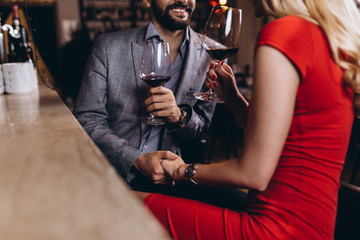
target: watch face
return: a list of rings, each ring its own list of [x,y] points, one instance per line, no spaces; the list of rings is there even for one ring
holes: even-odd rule
[[[196,185],[198,185],[198,183],[192,178],[195,176],[197,168],[200,165],[198,164],[192,164],[186,168],[185,172],[185,176],[187,180],[189,180]]]
[[[190,166],[186,168],[185,173],[185,175],[186,179],[190,179],[195,173],[195,168],[194,170],[193,165],[190,165]]]
[[[186,179],[189,179],[190,178],[190,174],[189,167],[191,166],[187,167],[185,171],[185,175]]]

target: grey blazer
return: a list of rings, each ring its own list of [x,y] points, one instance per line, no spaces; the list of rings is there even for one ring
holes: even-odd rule
[[[148,96],[148,86],[139,78],[139,67],[145,41],[146,27],[103,34],[98,37],[95,42],[87,64],[74,111],[74,115],[90,136],[116,168],[123,178],[130,182],[136,176],[136,172],[132,168],[134,161],[143,153],[138,149],[146,126],[137,119],[146,111],[144,101]],[[203,86],[210,60],[209,56],[201,46],[203,35],[197,33],[190,29],[190,42],[185,66],[176,95],[177,105],[184,104],[190,109],[190,119],[184,128],[175,128],[168,125],[162,137],[162,150],[169,150],[180,155],[181,142],[198,138],[210,125],[215,104],[199,101],[192,96],[191,92],[200,91]]]

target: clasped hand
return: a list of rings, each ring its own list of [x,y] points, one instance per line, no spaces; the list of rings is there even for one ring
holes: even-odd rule
[[[169,151],[154,151],[156,152],[144,153],[135,161],[134,166],[144,175],[150,179],[153,183],[158,184],[170,184],[174,185],[174,180],[181,180],[181,175],[180,168],[185,165],[184,161],[177,155]]]

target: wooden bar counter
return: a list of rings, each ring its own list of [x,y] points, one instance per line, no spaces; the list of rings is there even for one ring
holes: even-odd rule
[[[150,239],[170,239],[167,234],[156,220],[133,194],[101,152],[78,123],[72,114],[62,102],[55,91],[40,85],[38,90],[24,94],[8,94],[0,95],[0,239],[9,240],[17,239],[36,240],[65,240]]]

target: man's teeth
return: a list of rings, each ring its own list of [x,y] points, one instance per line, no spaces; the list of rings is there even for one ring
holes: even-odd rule
[[[171,9],[175,12],[185,12],[187,10],[183,9]]]

